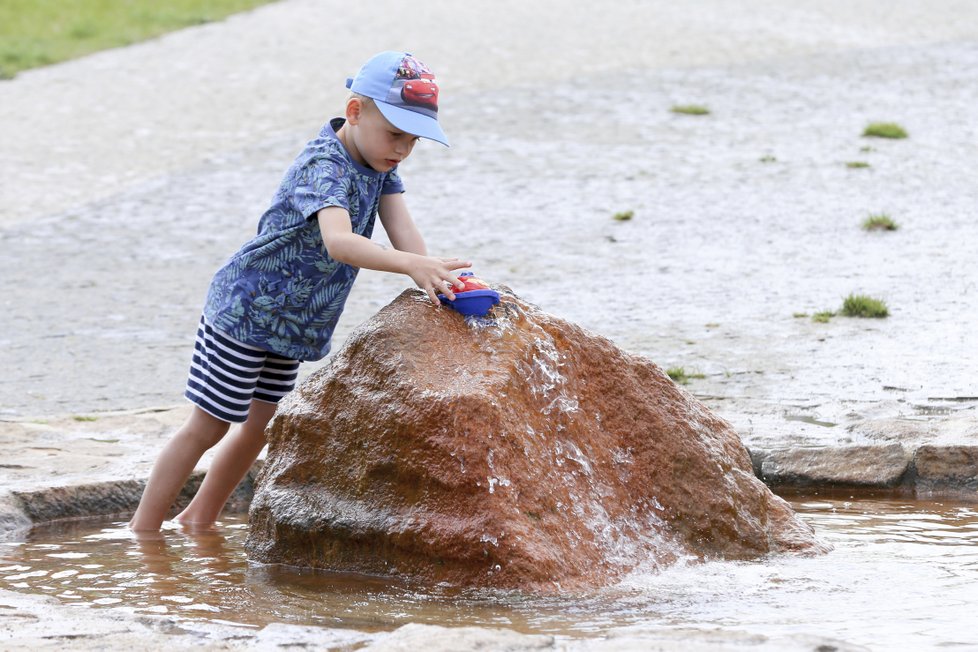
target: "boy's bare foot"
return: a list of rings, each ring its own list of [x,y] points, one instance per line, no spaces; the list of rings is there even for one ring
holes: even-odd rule
[[[138,541],[158,541],[166,538],[160,529],[134,529],[131,521],[128,526],[134,538]]]
[[[212,519],[200,518],[196,516],[192,513],[188,513],[189,509],[185,509],[174,517],[172,520],[185,528],[192,528],[213,527],[216,521]]]

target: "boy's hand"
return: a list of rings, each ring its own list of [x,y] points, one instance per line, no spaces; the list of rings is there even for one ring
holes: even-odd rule
[[[454,270],[470,267],[472,263],[456,258],[441,258],[426,256],[414,256],[407,272],[417,286],[426,292],[434,305],[440,304],[436,293],[442,292],[450,301],[455,299],[453,288],[462,289],[465,285],[458,280]]]

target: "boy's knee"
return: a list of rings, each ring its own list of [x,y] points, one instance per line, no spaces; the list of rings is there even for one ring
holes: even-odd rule
[[[195,408],[189,423],[188,434],[204,448],[210,448],[217,444],[229,430],[230,426],[228,422],[218,419],[198,408]]]

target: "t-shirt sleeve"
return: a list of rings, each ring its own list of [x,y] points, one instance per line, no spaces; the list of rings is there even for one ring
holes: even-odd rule
[[[385,176],[381,190],[381,194],[391,194],[402,193],[405,191],[401,177],[396,170],[392,170]]]
[[[331,206],[338,206],[350,211],[349,201],[352,179],[347,167],[329,158],[316,158],[308,162],[299,169],[293,177],[292,203],[305,219],[315,215],[320,209]]]

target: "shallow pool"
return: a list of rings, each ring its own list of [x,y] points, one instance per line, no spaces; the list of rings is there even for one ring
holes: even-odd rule
[[[792,499],[793,506],[835,550],[819,557],[776,556],[752,562],[684,562],[662,573],[635,571],[617,585],[591,593],[542,598],[508,592],[464,591],[368,577],[306,572],[248,564],[242,547],[248,526],[244,515],[228,517],[212,530],[191,532],[169,527],[157,538],[135,540],[121,522],[95,521],[38,527],[23,541],[0,544],[0,588],[49,595],[79,607],[122,607],[135,612],[253,627],[279,622],[373,631],[390,630],[409,622],[446,625],[502,626],[524,632],[590,637],[617,631],[679,628],[709,631],[720,629],[773,636],[808,634],[825,636],[878,649],[917,649],[944,646],[978,646],[974,609],[978,601],[978,508],[974,505],[882,499],[813,496]]]

